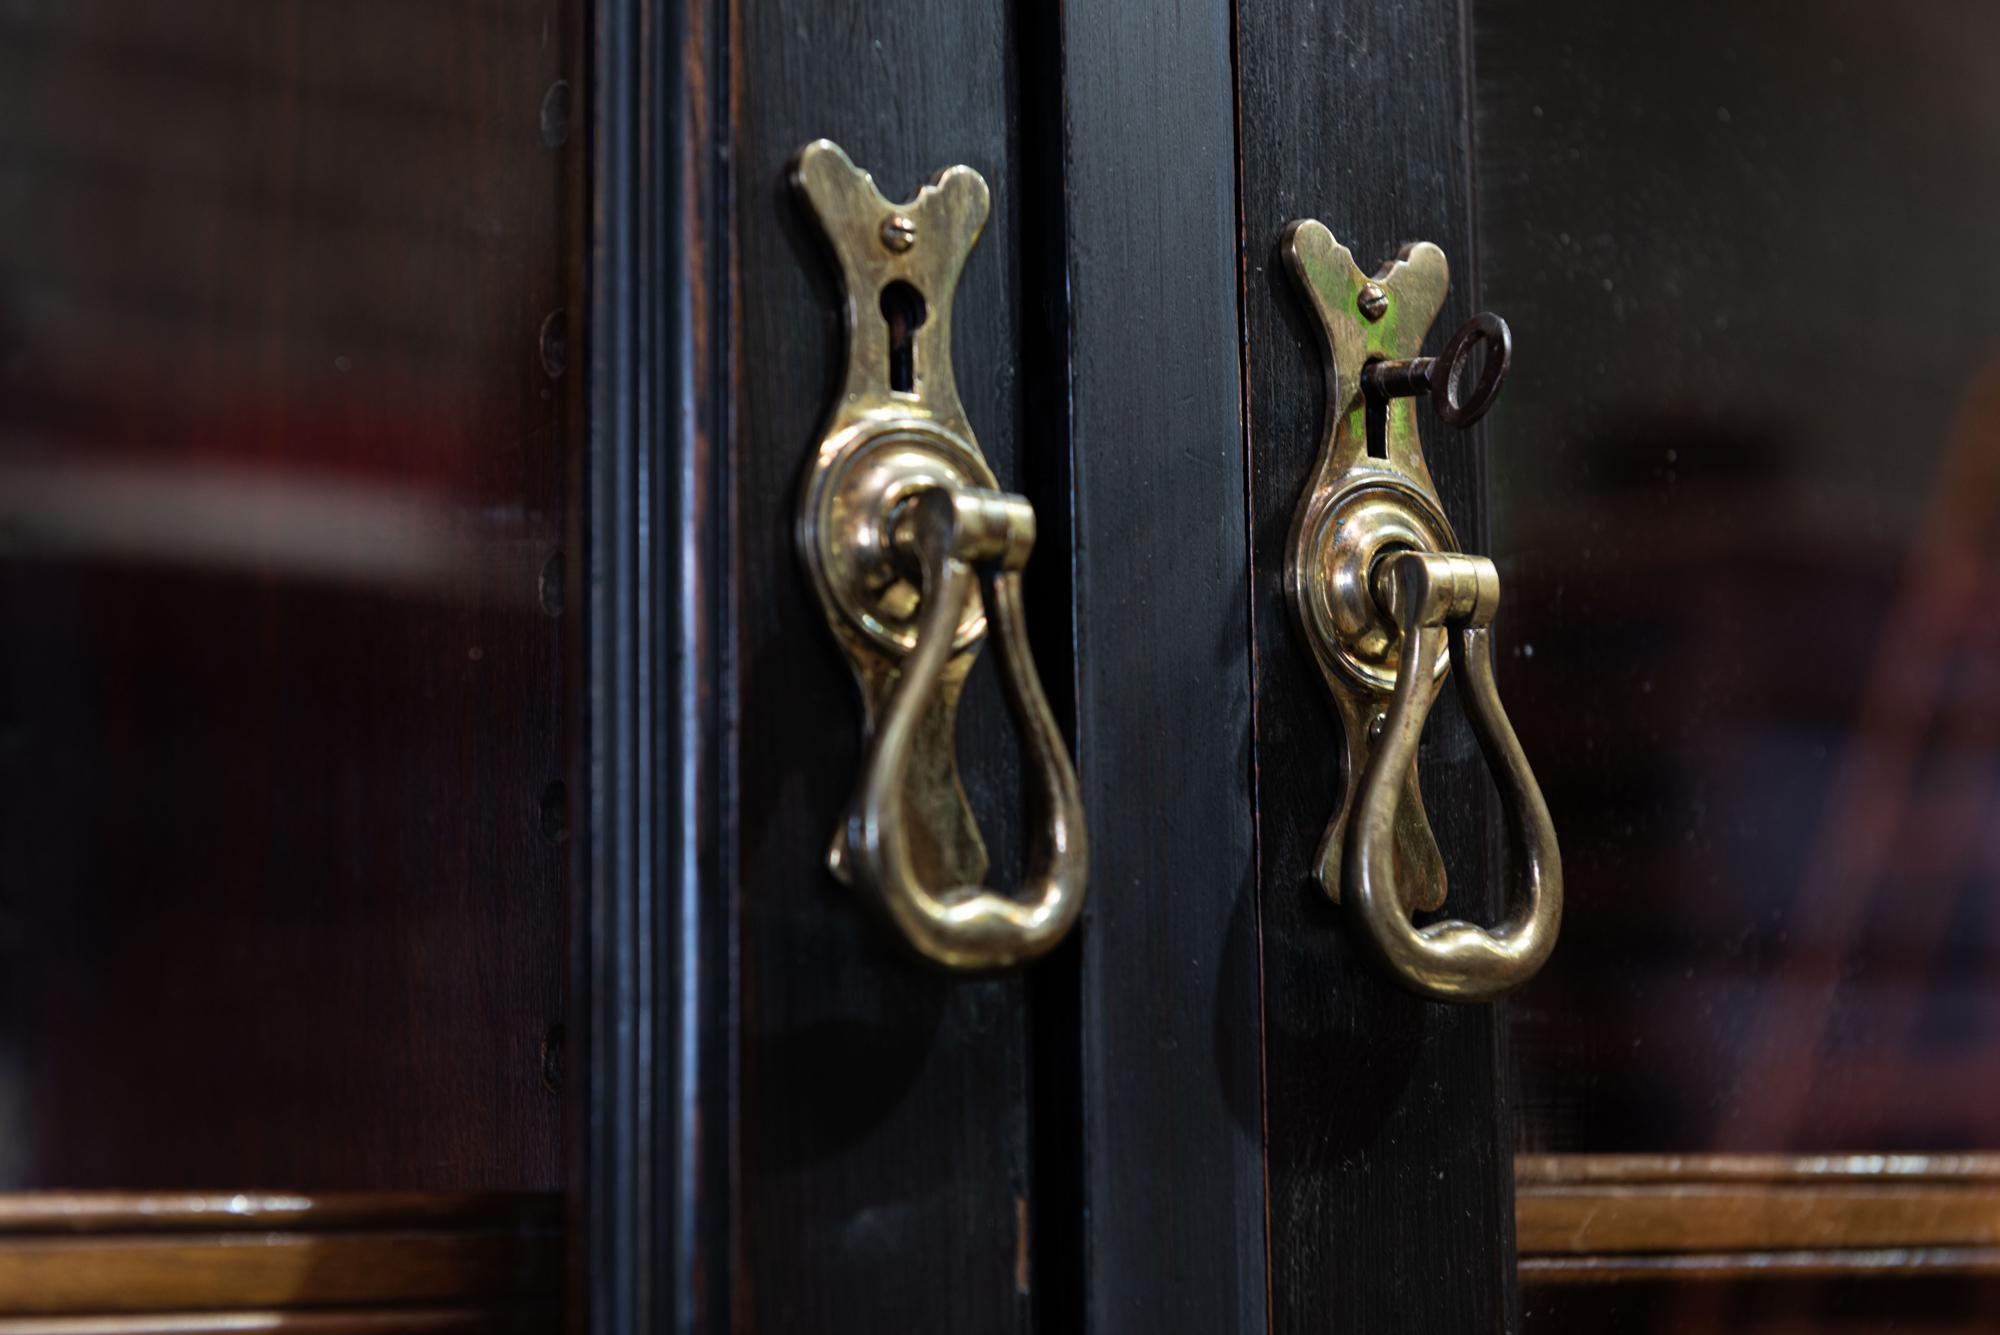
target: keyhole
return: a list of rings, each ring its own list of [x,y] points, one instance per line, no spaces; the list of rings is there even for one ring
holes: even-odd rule
[[[915,331],[924,323],[927,313],[922,295],[909,283],[897,279],[882,290],[880,304],[887,331],[889,380],[891,391],[913,395],[917,371],[914,340]]]
[[[1387,441],[1387,419],[1389,407],[1388,400],[1378,393],[1369,392],[1364,394],[1364,415],[1366,452],[1369,457],[1385,460],[1388,456]],[[1380,359],[1371,359],[1371,364]]]

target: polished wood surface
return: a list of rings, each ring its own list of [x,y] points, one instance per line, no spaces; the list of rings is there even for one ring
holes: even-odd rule
[[[1923,1247],[1863,1249],[1752,1251],[1581,1256],[1521,1256],[1520,1271],[1523,1284],[1626,1284],[1643,1281],[1694,1281],[1882,1279],[1916,1276],[2000,1276],[2000,1248]]]
[[[1605,1281],[1664,1276],[1799,1275],[1900,1272],[1927,1269],[1974,1273],[1992,1272],[2000,1261],[2000,1154],[1932,1156],[1523,1156],[1517,1160],[1517,1231],[1523,1279],[1555,1282]]]
[[[562,1197],[553,1193],[334,1192],[330,1193],[162,1193],[49,1191],[0,1193],[0,1239],[13,1234],[204,1232],[265,1229],[298,1231],[346,1228],[452,1229],[505,1228],[547,1232],[562,1226]]]
[[[392,1232],[356,1235],[335,1232],[306,1234],[221,1234],[192,1238],[11,1238],[0,1244],[0,1293],[15,1312],[46,1313],[199,1309],[210,1307],[434,1302],[485,1294],[520,1296],[553,1294],[559,1247],[507,1236],[437,1235]]]
[[[234,1329],[268,1329],[287,1308],[359,1308],[365,1320],[390,1321],[379,1310],[411,1304],[450,1305],[460,1328],[478,1328],[498,1307],[541,1313],[551,1327],[561,1289],[564,1248],[562,1200],[554,1194],[428,1195],[420,1193],[236,1194],[31,1193],[0,1197],[0,1332],[16,1335],[23,1317],[129,1315],[136,1329],[161,1329],[162,1314],[250,1312]]]
[[[1800,1156],[1761,1154],[1522,1154],[1515,1158],[1515,1179],[1520,1190],[1598,1185],[1667,1187],[1708,1183],[1823,1184],[1872,1184],[1887,1187],[1915,1184],[2000,1185],[2000,1153],[1970,1152],[1955,1154],[1843,1154]]]
[[[549,1305],[531,1301],[511,1300],[494,1306],[436,1305],[366,1309],[191,1311],[159,1313],[119,1313],[79,1316],[0,1316],[0,1335],[512,1335],[559,1330],[560,1320]]]

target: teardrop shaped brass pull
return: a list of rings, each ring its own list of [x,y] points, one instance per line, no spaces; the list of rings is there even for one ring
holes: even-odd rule
[[[1283,252],[1322,333],[1327,406],[1319,459],[1294,521],[1286,584],[1295,615],[1335,700],[1344,729],[1343,796],[1321,842],[1316,875],[1401,983],[1425,996],[1458,1001],[1486,1000],[1523,982],[1544,963],[1559,930],[1563,889],[1559,853],[1548,810],[1497,696],[1488,630],[1499,593],[1498,573],[1485,558],[1462,555],[1437,495],[1417,432],[1416,399],[1427,394],[1446,421],[1467,426],[1491,407],[1511,358],[1511,336],[1499,318],[1482,314],[1462,328],[1436,360],[1417,355],[1449,289],[1444,252],[1427,243],[1413,244],[1371,278],[1324,225],[1303,219],[1286,230]],[[1448,672],[1453,671],[1502,798],[1518,873],[1509,913],[1493,930],[1454,920],[1417,927],[1412,915],[1444,907],[1445,868],[1418,794],[1415,757],[1424,722]],[[1486,358],[1469,388],[1475,351]]]
[[[1406,984],[1427,995],[1447,1000],[1484,1001],[1528,980],[1553,949],[1562,912],[1562,873],[1554,828],[1544,799],[1498,696],[1491,659],[1490,624],[1499,600],[1499,580],[1492,562],[1482,557],[1404,551],[1379,561],[1372,580],[1378,602],[1397,619],[1401,632],[1401,663],[1388,714],[1363,774],[1344,867],[1344,899],[1380,955]],[[1501,794],[1518,881],[1509,915],[1491,930],[1455,919],[1416,927],[1398,883],[1395,831],[1418,741],[1442,682],[1429,670],[1448,635],[1450,661],[1470,720]]]
[[[1019,575],[1034,541],[1034,513],[1022,498],[992,491],[939,487],[908,501],[897,521],[897,545],[922,564],[925,608],[914,647],[870,740],[862,780],[847,827],[846,872],[854,882],[869,889],[919,952],[949,966],[972,968],[996,967],[1039,956],[1063,938],[1080,911],[1088,861],[1079,787],[1029,653]],[[1031,791],[1029,818],[1037,835],[1025,884],[1012,898],[974,885],[930,886],[913,849],[909,803],[911,765],[952,656],[954,632],[975,589],[980,565],[991,565],[991,604],[999,641],[1005,693],[1021,734]]]
[[[862,688],[870,733],[859,784],[827,858],[835,875],[867,894],[921,955],[953,968],[992,969],[1035,958],[1060,942],[1080,913],[1087,874],[1087,845],[1078,783],[1036,674],[1026,638],[1020,576],[1035,539],[1034,515],[1026,499],[1002,492],[976,443],[953,379],[949,340],[956,283],[986,219],[990,198],[986,182],[968,166],[949,167],[905,204],[891,203],[835,144],[821,139],[805,146],[793,163],[793,179],[838,259],[845,293],[847,373],[808,468],[800,509],[797,544],[825,615]],[[999,638],[1003,686],[1023,741],[1033,827],[1027,881],[1012,897],[984,888],[986,850],[959,778],[953,737],[958,699],[990,624]]]

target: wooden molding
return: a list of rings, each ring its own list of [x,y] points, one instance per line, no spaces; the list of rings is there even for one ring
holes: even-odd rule
[[[0,1335],[497,1335],[501,1332],[553,1331],[559,1321],[553,1305],[516,1303],[498,1307],[434,1307],[381,1309],[225,1311],[69,1316],[0,1317]]]
[[[555,1193],[348,1192],[318,1194],[265,1192],[225,1193],[171,1192],[156,1193],[43,1191],[0,1194],[0,1235],[43,1233],[130,1233],[251,1230],[405,1229],[458,1230],[494,1228],[553,1233],[562,1227],[562,1197]]]
[[[46,1192],[0,1196],[0,1335],[94,1335],[99,1332],[311,1329],[325,1332],[415,1328],[447,1330],[512,1329],[539,1310],[548,1328],[556,1325],[564,1259],[561,1197],[551,1194],[156,1194]],[[304,1323],[292,1309],[319,1309]]]
[[[1520,1156],[1516,1162],[1518,1248],[1523,1282],[1597,1282],[1632,1279],[1895,1273],[2000,1273],[2000,1154],[1813,1156]]]
[[[2000,1275],[2000,1248],[1925,1248],[1907,1249],[1562,1256],[1521,1257],[1520,1272],[1523,1283],[1567,1284],[1649,1281],[1892,1277],[1902,1275]]]

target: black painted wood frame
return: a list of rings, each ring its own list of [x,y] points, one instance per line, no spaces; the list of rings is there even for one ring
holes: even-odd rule
[[[1237,0],[1244,355],[1249,448],[1256,689],[1255,748],[1262,925],[1273,1332],[1493,1331],[1517,1329],[1504,1005],[1459,1006],[1423,1001],[1392,985],[1309,875],[1318,840],[1338,797],[1339,721],[1285,602],[1282,576],[1291,520],[1316,455],[1325,403],[1318,335],[1276,247],[1288,221],[1317,217],[1371,270],[1413,240],[1439,243],[1452,265],[1452,289],[1431,347],[1477,309],[1466,19],[1458,0],[1302,5],[1289,0]],[[1498,872],[1493,790],[1476,743],[1448,691],[1435,712],[1419,757],[1425,800],[1451,879],[1449,913],[1493,922]],[[1427,413],[1421,430],[1445,508],[1470,551],[1486,551],[1482,435],[1452,432]]]
[[[1119,0],[1073,0],[1060,6],[1063,240],[1069,355],[1079,763],[1092,830],[1095,878],[1083,923],[1078,1004],[1083,1298],[1078,1328],[1107,1335],[1263,1330],[1266,1302],[1257,916],[1250,763],[1249,575],[1237,317],[1234,92],[1228,5],[1174,0],[1150,8],[1143,23]]]
[[[735,394],[728,112],[733,94],[725,12],[707,0],[592,0],[588,121],[591,155],[586,337],[589,419],[569,548],[585,615],[572,652],[582,658],[577,795],[575,970],[577,1075],[573,1326],[600,1335],[727,1331],[731,1328],[734,1215],[734,696],[732,676],[731,481],[726,458]]]
[[[1302,874],[1334,796],[1335,720],[1281,602],[1282,542],[1318,436],[1318,352],[1273,249],[1289,217],[1318,215],[1364,257],[1423,235],[1453,255],[1455,322],[1474,287],[1462,19],[1449,0],[1373,6],[1171,5],[1138,30],[1113,2],[726,6],[704,0],[595,0],[589,430],[573,543],[584,604],[579,820],[580,1304],[592,1335],[753,1330],[1148,1331],[1493,1330],[1514,1324],[1501,1012],[1414,1002],[1362,958]],[[860,743],[858,702],[790,551],[793,487],[842,355],[830,269],[783,179],[789,153],[819,134],[837,139],[894,194],[961,160],[987,174],[997,206],[958,301],[957,374],[976,428],[1003,484],[1028,492],[1043,522],[1030,582],[1036,649],[1054,705],[1070,726],[1091,819],[1094,884],[1079,938],[1024,977],[955,980],[915,966],[819,867]],[[1487,782],[1461,722],[1434,727],[1426,779],[1462,911],[1491,909]],[[962,759],[1003,879],[1019,868],[1018,760],[986,669],[961,731]],[[1469,542],[1483,533],[1477,446],[1432,445],[1446,505]]]

